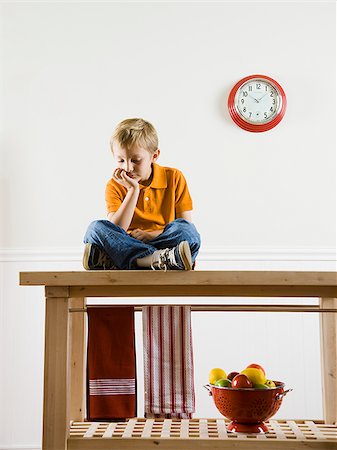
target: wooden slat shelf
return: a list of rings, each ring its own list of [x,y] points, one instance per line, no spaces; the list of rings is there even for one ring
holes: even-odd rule
[[[297,449],[337,449],[337,425],[327,425],[322,421],[298,420],[270,420],[267,424],[270,431],[265,434],[245,434],[228,432],[226,428],[227,420],[221,419],[150,419],[137,418],[124,422],[113,423],[97,422],[73,422],[70,428],[70,435],[68,439],[68,449],[79,449],[94,448],[98,450],[103,449],[131,448],[130,441],[132,439],[132,448],[145,449],[156,447],[168,449],[207,448],[207,443],[212,442],[212,448],[237,448],[248,449],[273,448],[295,448],[291,446],[295,441]]]

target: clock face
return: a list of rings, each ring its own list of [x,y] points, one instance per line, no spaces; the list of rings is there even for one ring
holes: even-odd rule
[[[276,86],[269,81],[257,78],[251,78],[240,86],[236,93],[234,100],[235,109],[244,121],[253,124],[264,124],[272,121],[278,114],[282,107],[282,98]]]

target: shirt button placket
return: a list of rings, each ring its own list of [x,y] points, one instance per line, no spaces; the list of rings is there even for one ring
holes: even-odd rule
[[[150,204],[150,200],[149,193],[147,192],[145,192],[144,195],[145,204],[144,207],[146,210],[150,212],[151,210]]]

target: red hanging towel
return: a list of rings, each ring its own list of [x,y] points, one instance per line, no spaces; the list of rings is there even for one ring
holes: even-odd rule
[[[88,320],[87,376],[87,420],[123,420],[137,415],[136,392],[136,369],[134,323],[134,307],[103,307],[87,306]]]
[[[145,407],[145,417],[190,418],[195,410],[195,399],[193,369],[193,357],[191,323],[191,306],[166,306],[143,306],[143,325],[144,359]]]

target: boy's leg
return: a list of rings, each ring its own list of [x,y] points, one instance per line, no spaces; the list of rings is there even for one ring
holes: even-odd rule
[[[137,268],[136,259],[144,257],[153,253],[156,249],[151,243],[147,244],[130,236],[120,227],[107,220],[97,220],[90,224],[84,238],[84,243],[88,243],[96,245],[99,249],[104,251],[116,266],[120,269],[133,269]]]
[[[163,232],[157,237],[148,243],[158,249],[168,248],[172,248],[176,246],[183,241],[187,241],[190,247],[192,259],[193,264],[199,250],[201,241],[200,236],[194,224],[184,219],[180,218],[169,223],[165,228]]]

